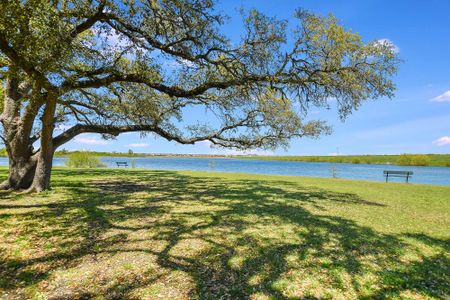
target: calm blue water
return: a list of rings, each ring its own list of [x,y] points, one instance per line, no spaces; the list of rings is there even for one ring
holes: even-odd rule
[[[220,158],[213,159],[207,158],[140,158],[118,157],[101,157],[102,162],[109,167],[116,167],[115,161],[127,161],[130,167],[133,160],[137,168],[168,170],[196,170],[226,172],[239,172],[259,174],[268,174],[298,176],[323,177],[332,177],[332,173],[331,169],[335,166],[337,177],[350,179],[365,180],[384,181],[383,170],[406,170],[415,172],[410,183],[418,183],[438,185],[450,185],[450,167],[410,167],[387,165],[347,164],[337,164],[313,162],[295,162]],[[55,166],[64,166],[66,158],[55,158],[54,163]],[[7,165],[7,158],[0,157],[0,165]],[[391,181],[404,182],[404,178],[398,178]]]

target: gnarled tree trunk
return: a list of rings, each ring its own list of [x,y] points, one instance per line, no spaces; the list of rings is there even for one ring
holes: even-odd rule
[[[35,175],[36,165],[36,160],[35,156],[17,155],[9,156],[9,171],[8,178],[4,182],[0,184],[0,189],[10,189],[15,190],[26,189],[30,187],[33,181]]]
[[[6,88],[4,98],[3,111],[0,118],[3,126],[4,142],[9,158],[9,171],[8,178],[0,184],[0,189],[8,189],[17,190],[30,188],[35,178],[39,153],[34,152],[33,147],[33,137],[30,137],[33,127],[34,121],[41,105],[44,103],[44,99],[25,99],[21,91],[20,82],[17,78],[11,77],[6,82]],[[25,102],[28,104],[23,108]]]
[[[45,109],[42,118],[41,143],[40,151],[38,153],[36,168],[33,181],[28,191],[33,192],[40,192],[46,190],[50,188],[50,182],[52,166],[52,162],[54,153],[53,138],[54,122],[53,124],[56,105],[56,100],[53,95],[49,94],[47,98]]]

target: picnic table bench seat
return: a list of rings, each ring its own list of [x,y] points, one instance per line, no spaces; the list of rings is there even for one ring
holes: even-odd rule
[[[409,181],[409,179],[413,174],[413,172],[411,171],[399,171],[385,170],[383,173],[386,179],[386,182],[388,182],[389,177],[402,177],[406,178],[406,183],[410,182]]]
[[[116,162],[117,167],[122,167],[120,166],[127,167],[128,166],[128,162]]]

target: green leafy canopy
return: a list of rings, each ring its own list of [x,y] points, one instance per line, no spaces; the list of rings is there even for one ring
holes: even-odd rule
[[[368,99],[393,96],[395,88],[391,77],[396,73],[399,60],[392,46],[375,42],[365,43],[357,33],[344,28],[334,16],[318,16],[303,10],[295,11],[296,25],[267,16],[256,10],[243,11],[243,33],[240,41],[230,41],[221,30],[227,17],[217,13],[213,1],[182,0],[122,1],[59,1],[35,0],[25,1],[5,0],[0,3],[0,52],[2,79],[17,78],[29,89],[23,89],[23,106],[34,105],[39,107],[35,119],[46,104],[45,95],[49,92],[56,96],[55,126],[61,123],[72,127],[63,134],[54,138],[56,148],[82,132],[97,132],[109,137],[128,131],[138,131],[155,134],[180,143],[191,144],[204,139],[219,147],[250,148],[254,147],[271,148],[286,146],[292,138],[305,136],[316,137],[331,130],[322,120],[311,120],[306,113],[312,107],[329,107],[330,99],[336,99],[339,116],[343,119]],[[189,116],[193,110],[204,111],[205,117],[191,122]]]

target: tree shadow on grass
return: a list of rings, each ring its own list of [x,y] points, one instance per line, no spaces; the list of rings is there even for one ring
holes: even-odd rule
[[[54,192],[48,193],[49,198],[60,189],[70,196],[64,201],[20,203],[14,202],[0,203],[0,217],[18,218],[35,226],[21,233],[35,244],[47,238],[55,238],[56,247],[48,253],[25,259],[1,255],[0,288],[15,293],[21,288],[54,280],[54,271],[81,267],[89,262],[120,256],[131,260],[140,255],[147,255],[143,260],[152,259],[153,274],[146,274],[125,282],[118,280],[100,287],[91,286],[67,288],[62,292],[52,288],[42,289],[46,294],[58,297],[90,297],[101,295],[111,298],[133,297],[133,291],[150,287],[161,281],[170,286],[166,276],[179,271],[191,280],[186,296],[205,299],[232,298],[244,299],[259,296],[279,298],[319,298],[336,296],[378,298],[399,296],[406,292],[439,298],[448,295],[449,262],[448,257],[449,242],[422,235],[394,235],[382,234],[344,218],[326,213],[327,209],[334,206],[383,208],[382,204],[365,200],[354,194],[332,192],[281,180],[264,181],[243,179],[236,180],[213,177],[192,177],[169,171],[128,172],[124,178],[105,180],[101,171],[58,171]],[[413,248],[405,238],[439,249],[437,253],[406,262],[402,256]],[[72,176],[89,176],[89,181],[71,180]],[[183,244],[197,242],[199,247],[187,247]],[[115,176],[122,176],[124,171],[116,171]]]

